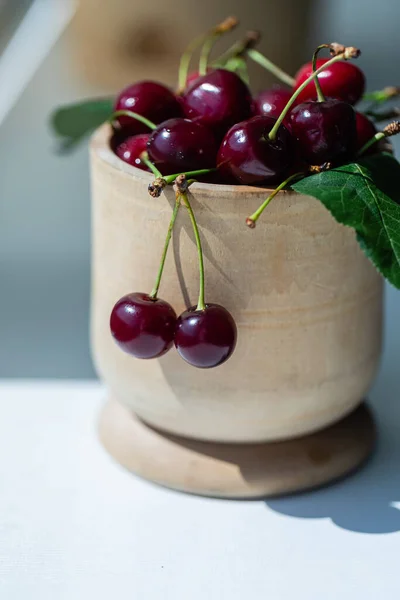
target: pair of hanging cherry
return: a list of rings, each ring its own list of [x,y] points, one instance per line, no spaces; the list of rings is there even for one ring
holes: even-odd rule
[[[230,357],[236,345],[237,331],[235,321],[229,312],[221,305],[205,303],[203,255],[200,234],[188,196],[186,176],[179,176],[176,185],[176,201],[168,230],[155,285],[151,294],[141,293],[132,293],[124,296],[117,302],[111,312],[110,327],[112,335],[122,350],[138,358],[146,359],[159,357],[165,354],[174,344],[181,357],[193,367],[208,368],[219,366]],[[178,318],[171,304],[157,297],[171,236],[181,203],[186,206],[192,225],[197,246],[200,277],[199,296],[197,306],[193,306],[184,311]]]

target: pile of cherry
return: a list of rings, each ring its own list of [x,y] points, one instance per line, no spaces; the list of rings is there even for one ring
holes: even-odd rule
[[[156,285],[151,294],[133,293],[121,298],[113,308],[110,321],[111,333],[120,347],[135,357],[147,359],[162,356],[174,343],[181,357],[195,367],[208,368],[222,364],[234,351],[237,335],[235,322],[229,312],[221,306],[204,302],[204,271],[200,237],[187,192],[191,177],[210,182],[277,187],[264,204],[246,222],[252,228],[272,195],[298,177],[352,161],[358,155],[379,150],[378,142],[387,134],[379,134],[371,120],[352,106],[362,98],[365,87],[365,77],[361,70],[349,61],[360,54],[357,49],[336,44],[318,46],[311,62],[302,66],[293,80],[292,87],[279,85],[263,91],[254,97],[242,77],[234,70],[201,62],[200,72],[188,74],[186,62],[178,93],[157,82],[142,81],[129,86],[118,95],[112,120],[114,134],[110,145],[119,158],[136,167],[153,172],[162,187],[171,182],[180,174],[185,174],[176,188],[177,202],[168,232]],[[190,308],[178,317],[170,304],[158,298],[158,289],[169,241],[178,209],[182,203],[188,209],[196,239],[200,270],[200,291],[198,305]],[[235,58],[242,61],[247,51],[251,56],[252,44],[247,44]],[[321,48],[328,48],[332,58],[316,59]],[[260,62],[262,55],[252,53]]]
[[[295,170],[306,171],[307,167],[328,164],[337,165],[347,163],[377,132],[374,123],[363,114],[354,110],[353,105],[363,96],[366,78],[357,66],[343,60],[326,67],[320,77],[320,84],[326,100],[318,101],[315,83],[311,80],[300,93],[284,115],[283,124],[274,129],[292,95],[312,74],[312,63],[305,64],[296,75],[293,89],[281,86],[275,86],[260,93],[254,98],[245,82],[234,72],[220,68],[210,70],[203,76],[189,75],[189,86],[178,95],[160,83],[144,81],[130,85],[121,92],[116,101],[115,110],[123,114],[115,119],[116,134],[113,141],[114,152],[123,160],[141,169],[149,170],[139,156],[146,150],[150,160],[163,175],[206,169],[217,169],[217,177],[214,173],[202,178],[211,182],[256,185],[279,184]],[[128,116],[132,111],[147,119],[147,123]],[[316,68],[324,66],[330,59],[317,59]]]

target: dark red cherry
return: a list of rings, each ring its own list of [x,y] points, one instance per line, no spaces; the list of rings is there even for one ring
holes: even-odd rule
[[[356,112],[356,119],[357,141],[357,150],[361,149],[364,145],[367,142],[378,132],[373,122],[366,116],[360,112]],[[367,153],[372,153],[377,150],[376,146],[374,143],[367,151]]]
[[[221,138],[232,125],[251,116],[252,104],[251,94],[246,84],[235,73],[222,69],[217,69],[195,80],[183,95],[183,104],[185,116],[211,128],[216,136]]]
[[[279,85],[276,85],[271,88],[262,91],[254,98],[254,115],[264,115],[272,117],[276,119],[279,117],[292,95],[292,91]],[[286,116],[284,123],[287,125],[288,118]]]
[[[137,113],[145,117],[154,123],[158,124],[172,117],[178,117],[182,115],[182,111],[181,106],[173,92],[163,85],[152,81],[141,81],[125,88],[119,95],[115,103],[114,111],[129,110]],[[147,126],[126,116],[121,116],[117,120],[121,128],[131,135],[148,132],[149,130]]]
[[[312,101],[303,103],[294,108],[290,115],[291,131],[297,142],[300,155],[309,165],[321,165],[327,162],[331,162],[335,164],[341,164],[353,158],[356,150],[356,121],[355,112],[351,104],[334,99],[329,99],[323,102]]]
[[[268,135],[277,120],[267,116],[257,116],[246,121],[239,123],[231,128],[225,136],[218,153],[217,160],[217,165],[222,175],[228,178],[233,178],[243,184],[263,184],[276,182],[284,179],[293,163],[295,156],[295,143],[290,133],[282,124],[279,128],[275,140],[271,141]]]
[[[200,123],[194,122],[187,119],[176,118],[166,121],[160,125],[151,133],[147,147],[149,157],[163,175],[215,167],[217,150],[217,145],[212,131]]]
[[[324,96],[330,98],[335,98],[354,105],[363,95],[365,88],[365,77],[362,71],[357,66],[350,62],[346,61],[341,61],[333,64],[319,74],[318,77]],[[302,66],[295,77],[295,91],[312,73],[312,63],[310,62]],[[297,104],[308,100],[313,100],[317,98],[316,88],[314,83],[310,82],[300,94],[297,99]],[[317,69],[330,59],[318,59],[316,62]]]
[[[173,343],[176,321],[176,313],[169,303],[160,299],[153,299],[146,293],[131,293],[121,298],[113,307],[110,318],[110,328],[112,336],[121,349],[137,358],[147,359],[161,356],[169,350]]]
[[[148,171],[148,167],[141,161],[140,156],[143,152],[147,150],[147,143],[150,136],[147,132],[147,134],[140,134],[133,136],[129,136],[121,141],[113,145],[112,146],[115,153],[120,159],[129,164],[143,170]]]
[[[205,310],[199,310],[195,307],[191,307],[178,317],[175,335],[175,345],[181,357],[191,365],[200,368],[211,368],[220,365],[230,357],[235,348],[237,336],[237,330],[235,322],[230,313],[223,307],[217,304],[207,304]]]
[[[189,88],[200,76],[199,72],[198,71],[194,71],[190,73],[189,72],[186,82],[186,88]],[[207,68],[207,73],[213,70],[211,68]]]

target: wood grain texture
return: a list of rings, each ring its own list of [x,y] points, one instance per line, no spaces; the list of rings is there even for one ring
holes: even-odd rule
[[[169,190],[158,199],[149,198],[146,188],[152,176],[120,162],[107,147],[108,128],[104,127],[95,134],[91,148],[93,211],[92,347],[98,371],[116,399],[153,426],[178,435],[222,442],[255,442],[293,438],[324,428],[347,415],[360,403],[374,378],[381,351],[382,303],[382,280],[358,247],[353,231],[337,224],[324,207],[313,198],[291,193],[280,193],[271,204],[254,231],[245,228],[245,219],[265,197],[266,191],[258,188],[196,184],[192,188],[192,200],[204,243],[207,300],[223,304],[231,311],[238,325],[238,345],[233,357],[221,367],[206,371],[194,369],[182,361],[174,349],[158,361],[139,361],[121,352],[111,339],[108,326],[111,308],[119,296],[132,291],[150,291],[153,285],[173,204],[173,191]],[[181,210],[174,234],[160,293],[180,313],[188,303],[195,303],[198,291],[198,272],[196,251],[186,211]]]
[[[100,436],[103,444],[113,457],[126,468],[140,476],[162,485],[186,492],[215,497],[230,498],[258,498],[299,491],[320,486],[351,472],[368,457],[374,445],[375,431],[372,417],[364,404],[338,423],[319,432],[293,440],[254,444],[224,444],[191,440],[163,433],[146,425],[119,403],[111,401],[104,407],[99,424]]]

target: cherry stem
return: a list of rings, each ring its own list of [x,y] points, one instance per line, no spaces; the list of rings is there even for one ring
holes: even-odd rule
[[[358,157],[364,154],[372,145],[381,140],[387,137],[392,137],[390,136],[396,135],[400,133],[400,121],[395,121],[385,127],[383,131],[379,131],[364,144],[357,154]]]
[[[108,120],[112,124],[118,117],[125,116],[129,117],[142,123],[148,127],[152,130],[156,129],[157,126],[153,122],[139,114],[128,110],[120,110],[115,112],[114,112]]]
[[[233,57],[228,60],[224,68],[238,74],[241,79],[247,84],[249,84],[249,78],[247,66],[246,62],[244,58],[239,56],[237,57]]]
[[[153,163],[149,160],[148,154],[145,150],[139,157],[142,162],[151,170],[155,177],[159,178],[163,178],[161,173]]]
[[[300,177],[304,177],[304,172],[299,172],[294,174],[289,177],[278,186],[267,198],[253,214],[246,219],[246,223],[249,228],[254,228],[258,219],[274,197],[284,188],[294,180]]]
[[[317,97],[319,102],[323,102],[327,100],[326,99],[322,91],[321,85],[318,77],[315,77],[314,81],[317,93]],[[318,46],[315,51],[312,58],[312,70],[314,74],[316,70],[316,65],[317,57],[321,49],[327,48],[331,47],[327,44],[323,44],[319,46]]]
[[[165,262],[175,222],[179,211],[180,205],[180,194],[177,192],[175,204],[172,215],[169,225],[162,254],[161,260],[154,287],[150,295],[151,298],[156,299],[157,297],[165,264]]]
[[[357,153],[357,156],[360,156],[364,154],[372,145],[388,136],[385,133],[381,131],[382,132],[377,132],[374,136],[367,141]]]
[[[237,19],[233,17],[229,17],[210,31],[202,34],[193,39],[189,44],[182,55],[180,62],[178,76],[178,88],[177,93],[178,95],[182,94],[186,87],[186,86],[190,64],[194,51],[203,44],[205,44],[207,40],[211,38],[212,41],[210,51],[214,42],[214,36],[216,32],[219,32],[217,37],[237,24]]]
[[[247,53],[247,51],[254,47],[259,41],[261,37],[259,31],[248,31],[243,39],[236,42],[226,51],[222,54],[214,61],[212,62],[212,66],[216,68],[220,67],[224,67],[228,64],[231,59],[239,58],[243,58]]]
[[[209,169],[204,169],[187,172],[183,173],[188,179],[188,177],[196,177],[207,174],[217,171],[216,167]],[[176,174],[170,175],[162,178],[165,180],[165,181],[167,185],[173,183],[178,176],[182,174],[181,172]]]
[[[287,86],[293,87],[295,83],[295,79],[293,78],[279,67],[272,62],[257,50],[252,48],[247,51],[247,55],[254,61],[274,75],[278,79],[283,83],[289,85]]]
[[[211,36],[206,38],[201,50],[199,63],[199,67],[198,71],[200,76],[206,75],[209,62],[209,58],[213,47],[215,43],[220,36],[222,32],[214,32]]]
[[[309,76],[296,90],[291,97],[275,123],[268,136],[271,141],[274,141],[276,137],[279,128],[287,114],[297,98],[309,83],[313,81],[317,76],[320,73],[333,64],[342,60],[345,58],[345,53],[340,53],[325,63]]]
[[[216,41],[224,34],[228,32],[233,30],[239,23],[237,17],[229,17],[226,19],[207,34],[205,39],[200,53],[199,68],[199,75],[202,76],[206,74],[209,62],[210,55]]]
[[[201,34],[195,38],[191,41],[182,55],[180,62],[178,74],[178,89],[177,93],[180,94],[183,92],[186,87],[186,85],[190,64],[194,51],[203,43],[206,38],[208,34]]]
[[[201,311],[205,309],[205,285],[204,266],[202,246],[200,236],[199,230],[197,224],[191,205],[189,201],[187,192],[181,192],[180,195],[183,202],[187,208],[191,222],[196,242],[197,250],[198,254],[199,270],[199,293],[198,302],[196,310]]]
[[[400,95],[400,87],[388,86],[383,89],[371,92],[364,94],[363,100],[369,101],[380,104],[392,98],[396,97]]]

